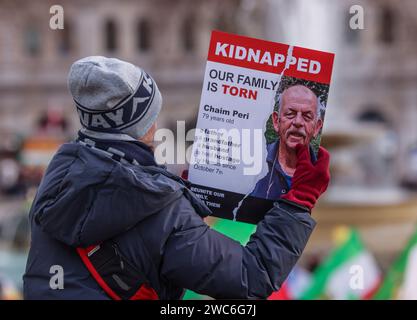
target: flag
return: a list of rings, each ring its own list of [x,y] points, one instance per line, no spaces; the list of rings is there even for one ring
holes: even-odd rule
[[[322,298],[329,299],[368,299],[372,297],[380,284],[381,274],[376,262],[372,255],[365,248],[356,229],[342,228],[336,229],[336,234],[337,246],[322,263],[318,266],[313,275],[312,283],[300,297],[302,299],[318,299]]]
[[[390,299],[398,299],[417,300],[417,229],[411,237],[406,246],[388,272],[380,288],[373,298],[381,300]]]

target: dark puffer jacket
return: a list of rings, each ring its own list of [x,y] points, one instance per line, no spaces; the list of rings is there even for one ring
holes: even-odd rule
[[[142,271],[161,299],[180,299],[185,288],[216,298],[265,298],[279,288],[301,255],[315,224],[308,212],[297,206],[281,201],[277,202],[260,223],[246,246],[242,246],[237,242],[211,229],[203,220],[210,210],[185,185],[181,180],[155,164],[151,150],[139,142],[129,141],[104,141],[137,161],[139,165],[112,159],[106,152],[75,142],[64,144],[53,158],[40,185],[30,213],[32,240],[24,280],[24,295],[26,299],[109,299],[90,274],[76,252],[76,247],[86,247],[111,239],[116,243],[124,256],[138,269]],[[51,287],[50,282],[54,274],[53,266],[60,266],[64,272],[63,290]]]

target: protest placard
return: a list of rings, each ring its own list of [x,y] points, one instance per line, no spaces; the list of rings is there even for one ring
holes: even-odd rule
[[[198,116],[197,125],[189,172],[189,179],[192,184],[192,190],[204,200],[215,216],[252,223],[257,223],[278,199],[289,190],[295,167],[295,146],[300,143],[310,145],[312,159],[314,163],[320,140],[331,77],[334,54],[278,43],[220,32],[213,30],[211,38]]]

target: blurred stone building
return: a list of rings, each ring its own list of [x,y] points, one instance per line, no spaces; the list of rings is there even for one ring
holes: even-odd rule
[[[385,0],[363,0],[359,1],[345,0],[341,1],[319,0],[314,1],[298,0],[292,1],[278,0],[269,2],[274,9],[268,10],[268,24],[266,30],[266,38],[321,50],[334,52],[336,56],[324,129],[324,133],[345,133],[350,135],[350,140],[354,138],[365,141],[378,136],[378,143],[371,148],[382,157],[373,160],[371,167],[366,169],[362,178],[350,172],[349,176],[341,178],[341,183],[352,184],[351,179],[359,179],[362,184],[380,185],[399,181],[403,175],[408,148],[417,142],[417,39],[417,3],[412,0],[399,1]],[[364,29],[353,30],[348,26],[353,13],[348,12],[352,5],[361,5],[364,13]],[[394,158],[395,166],[381,176],[381,170],[386,171],[385,163]],[[371,150],[367,149],[369,159]],[[330,143],[336,142],[334,138]]]
[[[256,20],[256,4],[249,6],[238,0],[223,1],[219,0],[202,1],[184,0],[175,1],[163,0],[152,0],[92,1],[82,0],[46,1],[0,0],[0,127],[21,131],[25,134],[33,132],[34,120],[46,108],[61,108],[72,121],[74,130],[78,125],[66,85],[66,76],[72,62],[82,57],[90,55],[99,55],[119,57],[142,67],[153,75],[160,87],[164,100],[163,112],[159,123],[160,127],[175,127],[175,120],[194,120],[198,107],[211,29],[234,32],[250,30],[249,35],[262,36],[263,25]],[[51,17],[50,6],[60,4],[64,10],[65,24],[63,30],[50,30],[49,23]],[[244,27],[239,26],[243,18]]]

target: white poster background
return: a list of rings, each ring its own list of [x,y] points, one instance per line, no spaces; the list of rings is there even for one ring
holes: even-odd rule
[[[244,175],[244,169],[255,165],[248,163],[244,163],[241,156],[240,163],[235,165],[237,169],[233,170],[225,167],[213,165],[213,163],[196,165],[195,151],[204,152],[197,142],[194,143],[189,171],[189,181],[195,184],[237,193],[246,194],[250,193],[255,186],[257,181],[266,175],[268,171],[268,167],[266,163],[266,140],[264,135],[267,121],[273,111],[275,93],[279,86],[281,75],[209,61],[208,60],[206,67],[197,123],[197,129],[235,129],[239,130],[241,143],[248,143],[242,141],[242,129],[250,129],[250,152],[252,157],[257,156],[256,162],[263,166],[256,175]],[[256,100],[246,98],[223,93],[222,84],[258,91]],[[240,83],[237,83],[239,74],[246,76],[265,79],[270,89],[260,88]],[[233,73],[233,82],[211,78],[209,72],[214,69],[222,73],[222,78],[224,72],[229,72]],[[261,137],[262,141],[256,141],[255,143],[262,143],[261,147],[262,153],[254,155],[254,132],[253,129],[262,129]],[[210,105],[214,108],[220,108],[231,111],[229,116],[206,111],[202,108],[206,105]],[[214,121],[202,116],[204,113],[226,119],[234,119],[234,123]],[[243,113],[249,113],[249,119],[241,119],[237,117],[232,117],[233,109]],[[208,91],[208,82],[216,82],[218,87],[216,92]],[[215,170],[211,172],[196,169],[199,165]],[[272,90],[272,82],[277,84]],[[216,169],[220,170],[222,174],[216,173]]]

